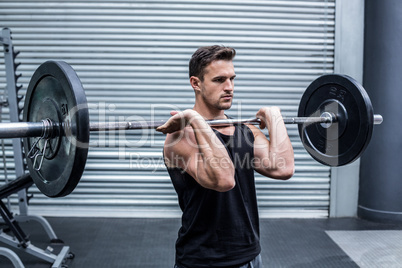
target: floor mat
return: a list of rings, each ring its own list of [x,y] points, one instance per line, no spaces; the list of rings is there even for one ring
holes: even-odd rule
[[[347,254],[352,258],[355,263],[361,267],[401,267],[402,263],[402,231],[386,230],[380,231],[326,231],[327,235]]]

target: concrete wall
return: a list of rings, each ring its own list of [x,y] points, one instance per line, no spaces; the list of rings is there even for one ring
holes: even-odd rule
[[[375,127],[371,142],[361,159],[361,168],[358,215],[363,218],[384,221],[402,221],[402,126],[400,119],[402,112],[402,25],[402,0],[368,0],[365,5],[365,31],[364,54],[364,86],[371,98],[375,113],[383,114],[384,120],[383,124]]]

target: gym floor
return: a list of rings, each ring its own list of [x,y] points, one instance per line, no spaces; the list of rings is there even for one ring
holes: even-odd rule
[[[378,223],[352,218],[340,219],[261,219],[261,235],[262,257],[265,267],[401,267],[402,259],[402,224],[388,223]],[[180,225],[180,219],[148,219],[96,218],[52,218],[47,218],[58,237],[64,241],[65,245],[69,245],[76,258],[68,262],[68,267],[162,267],[173,267],[174,261],[174,245],[178,229]],[[41,226],[35,222],[20,224],[23,229],[30,237],[31,242],[36,246],[44,248],[48,245],[47,236]],[[26,268],[35,268],[50,267],[50,264],[15,249]],[[13,267],[9,260],[0,256],[0,268]]]

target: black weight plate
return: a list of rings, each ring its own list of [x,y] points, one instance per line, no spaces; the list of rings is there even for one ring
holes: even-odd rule
[[[323,112],[327,112],[337,114],[339,118],[337,123],[333,123],[330,127],[326,128],[321,124],[301,124],[298,126],[301,139],[304,146],[310,155],[320,163],[331,166],[340,166],[348,164],[358,159],[365,149],[370,141],[373,128],[373,122],[374,118],[372,105],[368,95],[362,86],[352,78],[345,75],[330,74],[321,76],[312,82],[306,90],[301,99],[298,112],[299,117],[321,116]]]
[[[42,166],[38,172],[35,168],[39,164],[34,165],[34,159],[26,157],[27,164],[31,175],[36,185],[41,192],[47,196],[52,197],[58,197],[65,196],[72,192],[80,180],[86,163],[89,139],[89,117],[86,97],[81,83],[77,75],[71,66],[64,62],[60,61],[47,61],[38,67],[31,79],[27,90],[24,107],[24,121],[29,122],[40,122],[44,119],[50,118],[54,123],[60,124],[61,130],[59,134],[49,140]],[[39,138],[33,137],[24,139],[24,149],[26,153],[30,151],[34,143]],[[45,141],[41,140],[38,145],[38,149],[43,149]]]

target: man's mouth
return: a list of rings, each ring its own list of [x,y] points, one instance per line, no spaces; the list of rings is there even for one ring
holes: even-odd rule
[[[225,100],[231,100],[233,97],[233,95],[229,95],[231,94],[227,95],[223,95],[221,98],[223,98]]]

